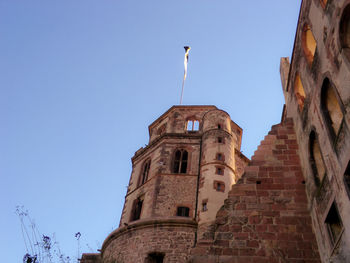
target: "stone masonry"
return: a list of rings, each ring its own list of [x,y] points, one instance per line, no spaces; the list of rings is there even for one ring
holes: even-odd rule
[[[299,158],[297,154],[298,146],[292,120],[288,119],[282,123],[273,127],[256,151],[249,166],[245,168],[245,173],[229,193],[229,197],[222,208],[218,211],[213,231],[206,234],[206,239],[199,240],[196,247],[192,251],[192,262],[205,263],[223,262],[238,263],[247,263],[251,262],[258,263],[306,262],[313,263],[320,262],[316,241],[313,231],[311,218],[307,206],[307,199],[305,191],[305,182],[301,170]]]

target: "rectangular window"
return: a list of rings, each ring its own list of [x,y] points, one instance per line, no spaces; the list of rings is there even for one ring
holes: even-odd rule
[[[224,168],[220,167],[216,167],[216,174],[220,175],[224,175]]]
[[[187,123],[186,130],[189,131],[199,131],[199,121],[197,120],[188,120]]]
[[[187,207],[178,207],[177,210],[177,216],[189,217],[189,208]]]
[[[325,223],[327,227],[330,239],[334,246],[339,237],[341,233],[343,227],[341,219],[339,215],[338,210],[334,201],[330,209],[326,218]]]
[[[203,202],[202,205],[202,211],[204,212],[208,210],[207,206],[207,202]]]

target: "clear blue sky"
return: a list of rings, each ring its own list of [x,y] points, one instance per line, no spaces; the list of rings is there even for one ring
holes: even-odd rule
[[[244,129],[242,151],[249,159],[272,125],[280,121],[283,104],[283,98],[279,74],[279,58],[291,55],[300,4],[300,0],[242,1],[224,0],[128,1],[114,0],[0,0],[0,174],[1,178],[0,207],[0,247],[2,262],[21,262],[25,251],[19,220],[14,213],[16,205],[25,205],[43,234],[55,233],[62,250],[74,258],[77,249],[74,234],[81,231],[81,251],[91,252],[86,243],[94,250],[98,249],[107,235],[118,225],[131,169],[131,158],[136,150],[148,143],[148,125],[170,107],[179,103],[183,71],[184,45],[191,45],[184,97],[184,105],[211,104],[227,111],[235,122]]]

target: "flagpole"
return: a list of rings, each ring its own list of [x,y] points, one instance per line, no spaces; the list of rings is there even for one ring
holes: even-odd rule
[[[192,49],[188,46],[184,46],[185,51],[184,66],[184,75],[182,84],[182,88],[180,100],[180,105],[182,104],[184,88],[184,85],[187,73],[188,56],[189,50]]]
[[[184,86],[185,78],[183,78],[182,87],[181,95],[180,100],[180,105],[182,105],[182,101],[183,97]]]

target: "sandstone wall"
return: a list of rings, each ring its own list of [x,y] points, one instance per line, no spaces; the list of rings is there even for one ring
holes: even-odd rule
[[[273,126],[269,134],[264,139],[252,158],[250,165],[246,167],[244,174],[237,184],[233,186],[224,205],[217,214],[215,223],[210,231],[204,235],[205,239],[199,240],[196,248],[192,250],[192,257],[190,262],[210,263],[219,262],[241,263],[308,262],[320,262],[317,245],[312,226],[311,218],[307,206],[304,180],[301,169],[298,154],[298,147],[293,127],[293,123],[290,119],[281,124]]]
[[[118,229],[107,237],[103,245],[101,254],[103,263],[144,263],[149,254],[156,253],[164,254],[164,263],[183,263],[188,262],[189,253],[194,244],[196,224],[193,220],[185,218],[169,218],[166,220],[158,218],[149,220],[140,220]]]

